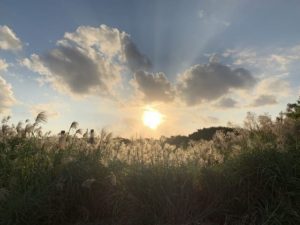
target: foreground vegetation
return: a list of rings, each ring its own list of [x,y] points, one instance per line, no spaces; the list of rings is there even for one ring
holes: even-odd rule
[[[9,124],[9,118],[3,118],[0,136],[0,224],[7,225],[55,225],[81,224],[85,225],[108,224],[160,225],[199,224],[207,225],[258,224],[300,224],[300,152],[299,148],[300,108],[299,103],[289,105],[287,111],[274,120],[266,115],[257,116],[248,114],[243,128],[234,128],[232,132],[217,132],[212,140],[189,141],[185,148],[169,144],[168,139],[162,138],[158,140],[144,139],[125,141],[103,131],[97,136],[92,132],[83,134],[75,121],[68,131],[56,137],[41,133],[40,123],[47,121],[43,112],[39,114],[32,125],[27,121],[25,125],[19,124],[15,126]]]

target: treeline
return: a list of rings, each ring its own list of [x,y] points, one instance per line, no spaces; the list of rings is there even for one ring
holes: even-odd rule
[[[214,136],[218,131],[223,133],[226,134],[229,132],[234,132],[235,130],[234,128],[218,126],[219,127],[211,127],[199,129],[195,132],[192,133],[188,135],[178,135],[167,137],[164,138],[164,142],[177,147],[186,148],[191,141],[198,141],[203,140],[207,141],[212,140]],[[126,138],[118,137],[117,137],[113,139],[124,144],[129,144],[133,141],[131,140]],[[144,138],[149,140],[151,140],[148,138]]]
[[[234,130],[233,128],[219,126],[217,127],[211,127],[207,128],[199,129],[195,132],[186,136],[180,135],[168,137],[166,142],[177,147],[182,147],[186,148],[187,147],[189,142],[192,141],[196,141],[205,140],[207,141],[212,140],[213,136],[215,135],[217,131],[220,131],[224,133],[231,132],[235,131]]]

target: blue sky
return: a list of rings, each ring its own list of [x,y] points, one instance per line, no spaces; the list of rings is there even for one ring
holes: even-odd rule
[[[16,121],[21,119],[32,118],[38,110],[47,110],[49,115],[49,122],[45,127],[56,132],[61,129],[66,129],[73,120],[78,121],[83,128],[100,128],[105,127],[120,135],[147,135],[151,136],[185,134],[205,126],[224,125],[229,121],[241,124],[248,110],[260,114],[266,112],[274,116],[284,109],[287,103],[298,99],[300,82],[298,75],[300,56],[300,30],[298,26],[300,6],[300,1],[259,0],[245,1],[229,0],[185,1],[181,0],[147,1],[142,0],[130,1],[118,0],[29,1],[0,0],[0,98],[0,114],[4,115],[11,114]],[[155,131],[144,126],[141,120],[143,112],[149,106],[163,114],[164,121]]]

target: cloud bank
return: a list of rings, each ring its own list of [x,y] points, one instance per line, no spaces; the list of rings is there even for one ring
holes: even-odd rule
[[[237,61],[235,57],[235,52],[227,52],[222,55],[231,56],[234,60],[233,66],[229,65],[225,65],[219,62],[220,55],[212,55],[209,60],[209,64],[197,64],[187,69],[178,75],[175,81],[171,82],[165,74],[161,72],[150,72],[151,68],[151,63],[148,57],[140,52],[128,33],[115,28],[104,25],[98,27],[84,26],[79,27],[73,32],[68,32],[64,34],[63,38],[57,41],[55,48],[39,55],[33,54],[30,58],[26,58],[21,61],[21,64],[34,71],[40,74],[43,81],[49,83],[57,90],[68,95],[82,97],[90,95],[98,95],[112,98],[120,93],[121,82],[126,81],[123,76],[126,74],[131,74],[130,84],[134,87],[134,93],[133,100],[142,99],[144,103],[160,102],[169,103],[179,100],[187,106],[193,106],[200,105],[204,103],[211,103],[215,106],[221,108],[231,108],[236,107],[237,101],[233,96],[240,90],[247,91],[251,91],[255,86],[259,87],[261,82],[248,70],[242,67],[246,64]],[[257,99],[253,99],[252,106],[258,106],[264,104],[269,104],[273,101],[270,97],[267,101],[266,95],[271,97],[272,93],[258,92]],[[248,57],[249,52],[244,54]],[[281,59],[275,57],[277,61]],[[125,96],[121,96],[124,100]]]

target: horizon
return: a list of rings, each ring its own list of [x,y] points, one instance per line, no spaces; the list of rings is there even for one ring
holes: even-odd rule
[[[229,123],[241,126],[248,112],[259,114],[268,113],[273,118],[286,108],[287,104],[296,101],[299,95],[300,80],[298,74],[300,67],[300,30],[296,29],[299,18],[300,2],[292,1],[288,4],[279,0],[271,1],[226,0],[221,2],[213,0],[199,1],[192,0],[187,3],[182,1],[123,1],[119,0],[85,1],[39,1],[33,0],[22,2],[3,0],[0,5],[0,118],[11,114],[13,123],[30,118],[32,121],[39,112],[46,111],[49,122],[43,125],[45,131],[50,130],[54,133],[68,129],[72,121],[77,121],[82,129],[108,130],[119,136],[128,138],[133,136],[152,137],[186,135],[206,127],[225,126]]]

